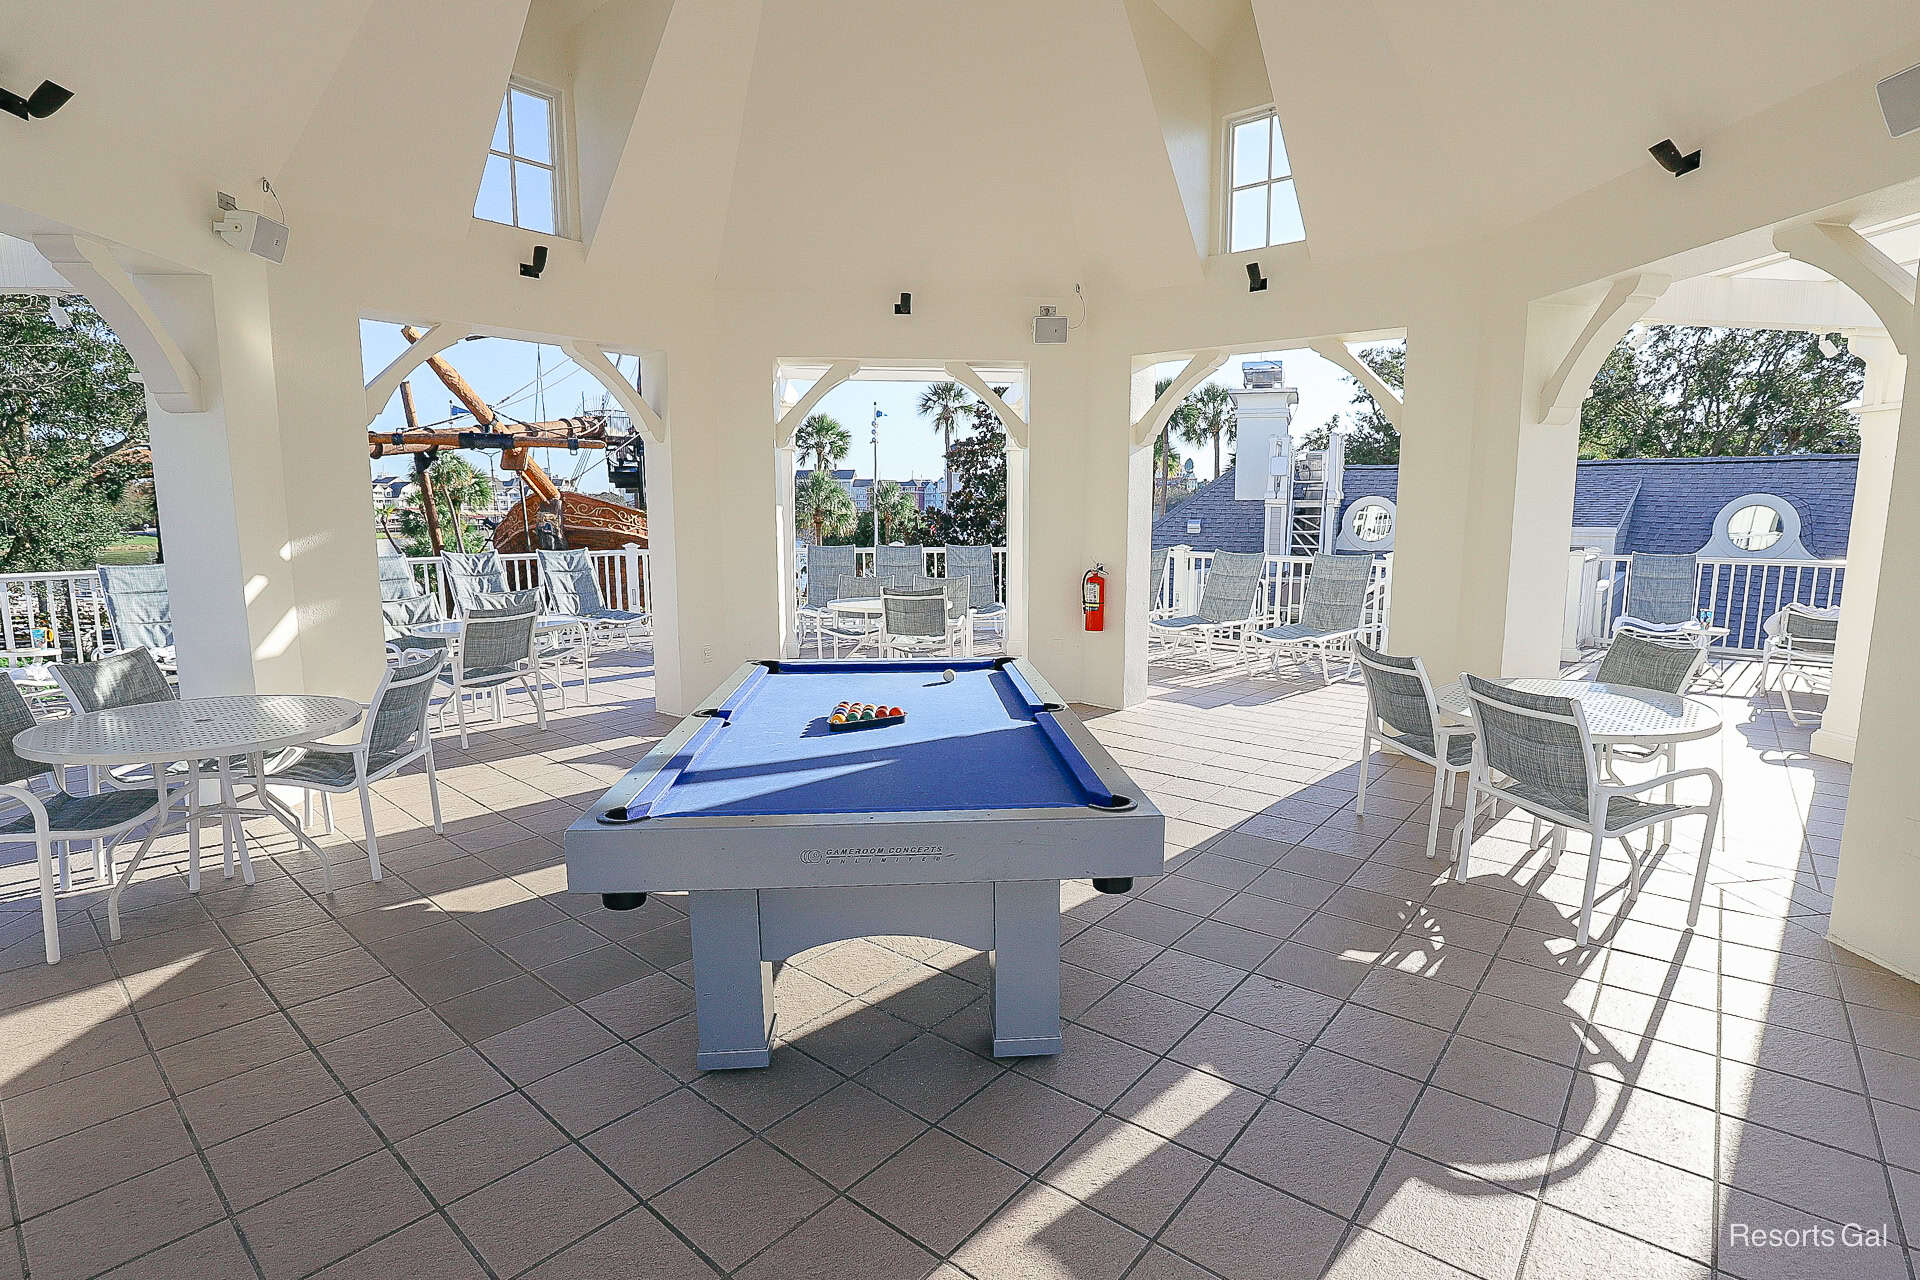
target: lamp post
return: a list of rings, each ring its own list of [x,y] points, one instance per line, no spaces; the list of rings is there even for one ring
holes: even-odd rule
[[[879,467],[878,462],[878,427],[880,419],[886,416],[875,401],[871,426],[871,440],[873,452],[873,476],[869,492],[869,512],[872,526],[874,557],[874,575],[878,576],[878,552],[880,544],[880,516],[878,504]]]

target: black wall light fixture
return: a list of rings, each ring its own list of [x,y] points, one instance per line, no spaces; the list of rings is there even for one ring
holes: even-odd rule
[[[1257,262],[1250,262],[1246,264],[1249,292],[1258,292],[1265,291],[1268,286],[1268,279],[1263,275]]]
[[[49,80],[44,80],[30,95],[24,98],[12,92],[0,89],[0,109],[26,120],[45,118],[55,113],[74,96],[71,91]]]
[[[1701,162],[1701,150],[1683,154],[1670,138],[1660,141],[1649,148],[1649,152],[1668,173],[1677,178],[1699,169]]]
[[[533,250],[531,263],[523,263],[519,265],[519,272],[524,277],[536,279],[540,277],[546,266],[548,255],[548,248],[544,245],[536,245]]]
[[[912,305],[911,294],[903,291],[899,296],[899,301],[894,305],[893,312],[897,315],[912,315]]]

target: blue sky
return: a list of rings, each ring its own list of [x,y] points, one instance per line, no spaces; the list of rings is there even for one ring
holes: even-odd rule
[[[539,349],[544,378],[535,390],[536,347],[532,344],[493,337],[457,344],[446,357],[489,403],[525,421],[572,415],[601,403],[600,385],[551,346]],[[873,475],[870,425],[875,405],[886,415],[880,422],[880,470],[889,479],[932,478],[943,471],[939,436],[914,408],[925,384],[857,381],[844,383],[824,397],[818,410],[836,417],[852,433],[856,447],[846,461],[860,477]],[[1312,430],[1346,409],[1353,389],[1342,371],[1305,349],[1244,357],[1283,359],[1288,383],[1301,394],[1293,425],[1296,433]],[[585,451],[570,458],[565,451],[543,451],[540,464],[559,480],[571,477],[584,465],[579,486],[590,492],[606,488],[602,453]],[[363,367],[369,379],[405,346],[397,325],[362,321]],[[452,397],[424,367],[411,377],[417,410],[424,425],[447,418]],[[387,432],[404,424],[397,394],[376,419],[372,429]],[[405,457],[374,460],[373,474],[394,475],[411,470]],[[1232,359],[1211,380],[1232,387],[1241,385],[1239,358]],[[1191,450],[1197,474],[1211,479],[1211,450]],[[477,453],[469,459],[485,470],[491,456]],[[620,361],[623,372],[632,373],[632,358]]]

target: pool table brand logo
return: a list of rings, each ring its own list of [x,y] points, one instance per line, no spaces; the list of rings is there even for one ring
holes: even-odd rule
[[[952,856],[943,847],[932,845],[914,845],[910,846],[881,846],[816,849],[802,849],[800,859],[803,864],[850,864],[859,865],[876,863],[937,861]]]

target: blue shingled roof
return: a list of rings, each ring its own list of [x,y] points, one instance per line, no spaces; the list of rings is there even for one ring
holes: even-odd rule
[[[1801,516],[1803,541],[1810,555],[1839,559],[1846,555],[1858,459],[1853,453],[1770,457],[1584,460],[1577,465],[1574,520],[1576,526],[1620,529],[1617,551],[1695,553],[1710,540],[1716,516],[1726,504],[1749,493],[1773,493],[1792,503]],[[1231,467],[1154,522],[1152,544],[1155,548],[1184,543],[1200,549],[1259,551],[1264,541],[1264,503],[1234,500]],[[1356,501],[1373,495],[1397,501],[1397,466],[1350,466],[1345,469],[1343,514]],[[1188,533],[1188,520],[1199,519],[1200,532]]]

